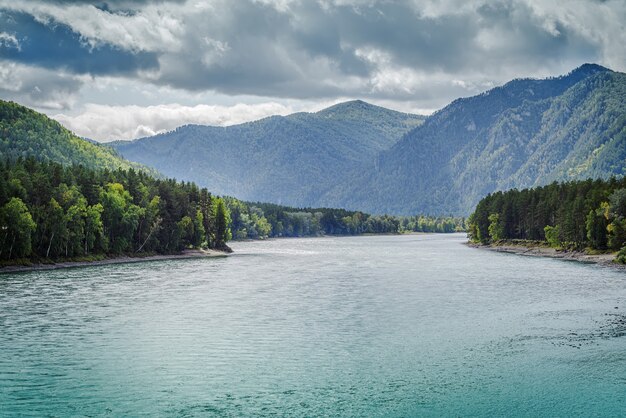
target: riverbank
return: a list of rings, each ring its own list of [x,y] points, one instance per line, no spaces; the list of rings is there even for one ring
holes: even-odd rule
[[[63,261],[55,263],[34,263],[30,265],[21,265],[5,266],[0,268],[0,274],[8,273],[47,270],[51,270],[80,267],[119,264],[153,261],[182,259],[201,258],[227,257],[229,253],[221,251],[206,249],[188,249],[179,254],[158,255],[140,256],[129,256],[127,255],[102,259],[94,261]]]
[[[596,264],[622,269],[626,269],[626,265],[613,262],[617,253],[601,253],[595,254],[578,251],[560,250],[537,243],[516,243],[507,241],[493,244],[483,244],[468,242],[465,244],[471,247],[489,250],[497,252],[502,252],[530,256],[555,258]]]

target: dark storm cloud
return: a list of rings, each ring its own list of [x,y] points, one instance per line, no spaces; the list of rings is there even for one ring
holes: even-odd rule
[[[351,0],[224,0],[175,2],[125,1],[92,2],[51,0],[39,2],[24,1],[17,4],[0,1],[9,12],[3,12],[0,47],[3,58],[45,68],[64,68],[73,73],[133,77],[158,86],[168,86],[193,92],[203,91],[291,98],[330,98],[340,96],[361,96],[404,100],[419,94],[424,98],[479,91],[489,82],[499,83],[518,76],[565,72],[586,61],[596,61],[608,66],[624,62],[623,30],[624,6],[620,1],[590,2],[578,1],[556,6],[538,0],[502,1],[474,0],[375,1]]]
[[[207,60],[203,53],[211,54],[211,44],[203,44],[196,31],[187,33],[182,49],[163,62],[173,64],[163,66],[162,77],[155,82],[191,90],[211,89],[229,94],[243,93],[297,98],[363,94],[388,97],[406,94],[396,89],[385,89],[385,74],[401,68],[423,73],[443,72],[453,77],[462,77],[469,73],[501,73],[501,78],[535,73],[537,69],[556,68],[570,69],[583,62],[600,60],[602,53],[601,41],[561,22],[558,18],[546,19],[524,2],[477,2],[464,9],[453,10],[435,15],[423,12],[421,6],[408,2],[371,2],[363,5],[322,3],[311,1],[293,1],[283,11],[265,2],[218,2],[212,15],[189,17],[185,22],[192,27],[202,27],[198,20],[206,21],[205,36],[229,46],[222,51],[214,51],[212,60]],[[408,89],[407,96],[414,93],[414,89]]]
[[[9,33],[15,38],[19,47],[0,47],[0,57],[17,62],[53,69],[64,69],[77,74],[109,75],[132,74],[139,70],[158,69],[157,54],[144,52],[135,53],[127,51],[110,44],[91,46],[67,25],[55,22],[45,24],[26,13],[3,11],[0,15],[0,27],[4,32]]]

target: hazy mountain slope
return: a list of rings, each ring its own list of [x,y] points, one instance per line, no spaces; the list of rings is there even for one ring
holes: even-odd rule
[[[319,196],[339,182],[343,182],[347,174],[363,163],[373,161],[379,152],[390,147],[404,134],[419,124],[424,117],[397,112],[358,101],[353,101],[336,105],[316,113],[300,113],[284,117],[276,116],[231,127],[185,126],[164,134],[128,142],[121,141],[112,144],[124,157],[156,168],[165,175],[196,182],[219,194],[228,194],[241,199],[273,202],[298,206],[316,206]]]
[[[545,184],[551,181],[622,175],[626,164],[624,126],[626,74],[612,72],[600,66],[587,64],[562,77],[540,80],[516,80],[477,96],[458,100],[434,114],[390,149],[381,153],[376,163],[353,174],[352,181],[337,186],[323,197],[320,203],[369,211],[399,214],[420,213],[441,213],[468,214],[481,197],[496,190]]]
[[[63,127],[57,122],[38,112],[15,103],[0,100],[0,159],[16,159],[20,157],[33,157],[41,161],[51,161],[66,165],[79,164],[89,168],[100,169],[104,168],[113,169],[121,168],[126,169],[130,168],[147,169],[139,164],[125,160],[118,155],[112,148],[81,139]]]
[[[467,215],[482,197],[493,191],[534,186],[554,181],[623,175],[626,165],[626,75],[592,64],[586,64],[564,76],[546,79],[518,79],[474,97],[458,99],[426,119],[424,123],[412,129],[418,118],[356,101],[344,103],[313,114],[302,113],[284,117],[275,117],[227,128],[187,126],[164,135],[116,144],[117,149],[126,157],[155,167],[169,176],[195,181],[220,193],[251,200],[268,201],[299,206],[342,207],[376,213],[407,214],[417,213]]]

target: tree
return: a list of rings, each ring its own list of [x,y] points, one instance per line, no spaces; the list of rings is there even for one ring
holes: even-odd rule
[[[256,223],[256,228],[258,233],[261,238],[265,238],[267,237],[271,234],[272,228],[268,221],[267,220],[264,216],[261,216]]]
[[[204,216],[201,209],[197,209],[193,218],[193,227],[194,231],[193,235],[192,246],[196,247],[200,247],[203,243],[205,239],[206,235],[206,231],[204,225]]]
[[[562,244],[560,237],[560,229],[559,224],[555,226],[545,226],[544,230],[545,234],[545,238],[550,246],[556,248],[561,248]]]
[[[36,230],[36,225],[25,203],[19,198],[13,197],[0,210],[0,233],[2,233],[2,244],[0,248],[0,256],[10,259],[30,256],[32,249],[32,233]]]
[[[45,257],[48,258],[52,255],[52,257],[56,257],[61,254],[61,253],[65,247],[65,243],[68,238],[65,213],[63,209],[55,199],[51,198],[44,212],[44,216],[45,242],[47,243]]]
[[[65,251],[65,257],[72,256],[83,253],[83,244],[85,237],[85,223],[86,201],[83,197],[77,203],[69,207],[66,213],[66,223],[68,231],[68,239],[66,240]]]
[[[591,247],[597,249],[606,249],[607,245],[607,228],[608,224],[604,213],[605,209],[602,207],[595,210],[590,210],[586,218],[586,222],[587,238]],[[609,205],[606,202],[602,205]]]
[[[177,224],[178,231],[180,239],[181,244],[183,248],[190,246],[194,239],[194,223],[190,216],[184,216]]]
[[[488,229],[489,235],[493,241],[497,241],[501,240],[505,238],[504,228],[500,220],[499,214],[493,214],[489,215],[488,219],[490,223]]]
[[[225,243],[231,239],[230,222],[230,215],[222,198],[217,198],[214,205],[215,231],[213,246],[213,248],[222,249],[228,248]]]
[[[120,253],[131,250],[132,241],[135,231],[138,227],[140,218],[145,215],[145,209],[131,203],[133,199],[129,192],[125,190],[123,185],[119,183],[108,183],[105,189],[101,191],[99,198],[103,208],[102,216],[103,226],[103,231],[107,238],[108,249],[113,253]]]
[[[607,216],[611,221],[607,227],[609,233],[608,240],[608,245],[611,249],[618,250],[626,245],[626,189],[620,189],[613,192],[609,198],[609,204]]]
[[[104,245],[103,238],[103,224],[101,216],[104,209],[101,203],[87,207],[85,213],[84,253],[87,254],[96,249],[103,249]]]

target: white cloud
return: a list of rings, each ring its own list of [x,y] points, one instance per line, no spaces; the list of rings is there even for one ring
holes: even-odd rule
[[[185,29],[180,18],[180,6],[162,4],[145,6],[131,13],[112,13],[98,8],[89,4],[58,4],[24,0],[17,3],[13,1],[1,0],[0,7],[31,14],[36,20],[46,24],[61,23],[70,27],[84,38],[92,47],[107,43],[132,51],[175,51],[181,48],[180,37]]]
[[[25,105],[42,109],[54,109],[59,110],[71,108],[77,102],[80,89],[89,77],[79,76],[61,71],[54,71],[4,60],[0,60],[0,98],[7,100],[13,100]]]
[[[22,50],[19,42],[15,35],[4,32],[0,32],[0,48],[5,47],[3,48],[17,49],[18,51]]]
[[[283,104],[272,102],[251,105],[245,104],[238,104],[231,106],[217,106],[207,105],[185,106],[177,104],[169,104],[143,107],[139,106],[115,106],[92,104],[86,105],[83,112],[74,116],[63,114],[50,115],[55,119],[80,136],[86,137],[103,142],[121,139],[132,139],[144,136],[148,136],[168,131],[185,124],[196,124],[220,126],[227,126],[255,120],[272,115],[284,115],[293,113],[293,109]]]
[[[0,94],[41,110],[55,109],[56,117],[79,134],[100,140],[132,138],[172,129],[184,123],[226,125],[296,110],[310,110],[317,104],[357,98],[400,110],[427,112],[442,107],[457,97],[471,95],[518,77],[540,77],[564,74],[585,62],[595,62],[619,71],[626,71],[626,0],[548,2],[543,0],[236,0],[189,0],[185,2],[106,1],[111,9],[93,7],[85,1],[0,0],[0,9],[21,11],[52,27],[62,24],[79,34],[83,43],[89,46],[112,45],[114,50],[139,51],[154,58],[155,65],[139,66],[137,71],[104,71],[92,77],[93,70],[80,65],[66,66],[63,53],[72,59],[72,50],[46,51],[57,60],[34,59],[29,53],[28,31],[33,25],[0,30],[0,48],[22,48],[24,59],[0,61]],[[135,55],[127,53],[118,58],[122,64]],[[90,63],[90,50],[81,58]],[[34,48],[34,54],[46,55]]]
[[[532,9],[538,18],[544,21],[543,28],[554,35],[559,34],[557,23],[586,39],[590,40],[596,44],[601,58],[601,64],[619,71],[626,71],[626,30],[624,24],[626,20],[626,1],[620,0],[593,1],[587,0],[570,0],[566,2],[555,2],[536,0],[524,0]]]

